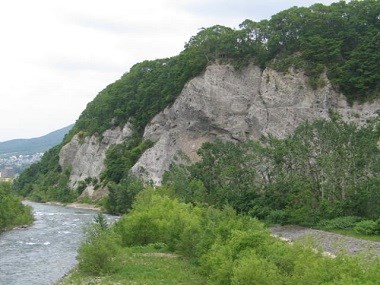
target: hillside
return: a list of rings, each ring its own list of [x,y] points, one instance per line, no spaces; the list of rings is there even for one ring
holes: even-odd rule
[[[39,200],[72,200],[82,194],[97,198],[103,197],[108,188],[118,200],[117,190],[127,196],[122,190],[128,186],[130,172],[158,185],[162,182],[162,177],[172,164],[183,161],[186,155],[193,163],[201,158],[198,152],[203,143],[221,140],[240,142],[260,139],[261,135],[285,139],[306,121],[330,120],[336,115],[346,122],[353,122],[362,125],[376,118],[379,109],[380,55],[378,51],[380,2],[373,0],[334,3],[329,6],[316,4],[308,8],[294,7],[274,15],[271,19],[258,22],[245,20],[237,30],[217,25],[202,30],[190,39],[181,53],[174,57],[139,63],[135,65],[117,81],[106,87],[84,110],[71,131],[62,143],[45,154],[41,162],[27,169],[14,184],[18,193]],[[323,179],[312,177],[309,189],[320,191]],[[207,191],[221,191],[220,185]],[[315,196],[316,202],[320,198],[319,193]],[[271,183],[267,189],[275,189]]]
[[[35,138],[27,139],[15,139],[7,141],[0,142],[0,155],[19,155],[32,154],[40,152],[44,152],[48,150],[54,146],[62,142],[65,135],[69,132],[73,125],[68,126],[63,128],[52,132],[43,136]]]

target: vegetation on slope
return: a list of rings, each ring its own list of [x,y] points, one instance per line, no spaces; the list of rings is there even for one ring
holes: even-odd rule
[[[326,71],[328,77],[335,87],[343,92],[351,103],[353,100],[366,101],[379,96],[380,69],[379,36],[379,25],[380,3],[376,0],[366,0],[334,3],[329,6],[316,4],[308,8],[302,7],[294,7],[274,15],[271,19],[258,22],[245,20],[237,30],[217,25],[203,30],[190,39],[181,53],[171,58],[143,62],[137,64],[119,80],[105,88],[85,109],[64,142],[68,142],[74,134],[79,133],[83,135],[102,134],[104,130],[117,125],[122,125],[129,121],[133,124],[136,134],[140,136],[145,126],[153,116],[173,102],[189,79],[201,73],[208,64],[216,61],[233,64],[238,68],[253,61],[263,68],[267,66],[285,71],[291,66],[304,70],[309,76],[311,85],[317,87],[324,84],[321,74]],[[16,192],[26,195],[35,191],[42,185],[46,192],[53,192],[48,189],[63,190],[56,187],[64,178],[69,170],[60,169],[57,161],[58,149],[45,154],[40,163],[31,170],[24,172],[15,186]],[[115,164],[111,162],[112,152],[110,152],[107,173],[102,177],[107,181],[115,181],[112,168]],[[65,195],[57,194],[45,195],[49,200],[52,195],[58,199],[72,197],[64,191]],[[128,152],[128,144],[124,144],[125,150],[117,150],[124,153]],[[124,166],[123,172],[128,173],[129,164]]]
[[[59,152],[62,144],[51,149],[45,153],[41,161],[32,165],[23,172],[14,182],[13,187],[16,193],[21,196],[28,197],[32,200],[39,202],[53,201],[70,202],[74,201],[78,196],[79,194],[76,190],[74,191],[68,187],[68,182],[70,173],[70,169],[62,170],[58,163],[59,159]]]
[[[0,231],[10,228],[18,226],[26,225],[32,223],[33,218],[30,206],[25,206],[21,204],[21,200],[17,197],[12,194],[11,189],[11,184],[7,182],[0,182]]]

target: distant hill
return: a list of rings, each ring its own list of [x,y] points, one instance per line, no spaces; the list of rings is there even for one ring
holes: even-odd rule
[[[46,135],[40,137],[28,139],[15,139],[3,142],[0,142],[0,155],[9,154],[15,155],[26,154],[32,154],[40,152],[44,152],[56,145],[60,143],[73,126],[73,124],[58,130],[52,132]]]

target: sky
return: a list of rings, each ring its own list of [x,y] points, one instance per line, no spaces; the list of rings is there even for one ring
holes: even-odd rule
[[[105,87],[121,77],[134,64],[142,61],[174,56],[183,50],[184,44],[203,27],[209,27],[217,24],[235,28],[246,19],[257,21],[270,18],[274,14],[293,6],[309,6],[317,2],[328,5],[337,1],[327,0],[297,0],[293,1],[269,0],[142,0],[135,1],[116,0],[15,0],[0,2],[0,142],[12,139],[38,137],[71,124],[75,122],[88,103]]]

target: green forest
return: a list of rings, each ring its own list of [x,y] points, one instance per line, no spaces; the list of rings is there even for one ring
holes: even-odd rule
[[[0,182],[0,232],[4,230],[18,226],[22,226],[27,225],[33,222],[33,218],[30,206],[24,206],[21,202],[20,198],[16,197],[12,192],[12,188],[10,182]]]

